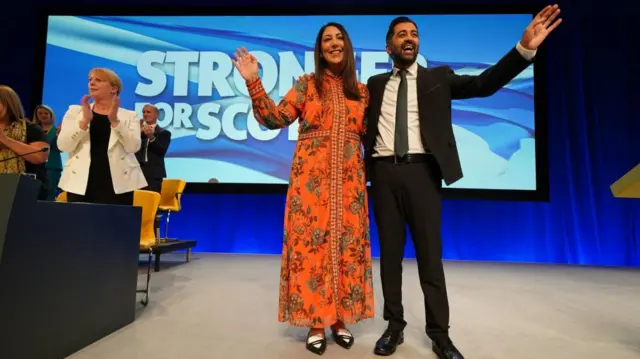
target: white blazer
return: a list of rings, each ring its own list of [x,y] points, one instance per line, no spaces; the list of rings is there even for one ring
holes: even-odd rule
[[[108,156],[114,190],[116,194],[126,193],[143,188],[148,185],[135,154],[141,148],[141,130],[140,123],[135,112],[120,108],[117,117],[120,122],[118,126],[111,128],[111,132],[108,150]],[[83,117],[82,106],[72,104],[64,115],[57,141],[58,148],[69,155],[64,167],[58,187],[65,191],[84,196],[87,186],[91,161],[90,152],[90,141],[89,130],[84,131],[78,126]]]

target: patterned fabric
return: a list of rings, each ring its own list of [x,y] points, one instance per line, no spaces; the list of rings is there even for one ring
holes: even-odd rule
[[[294,153],[285,213],[278,316],[279,321],[302,327],[327,327],[339,320],[349,325],[374,316],[374,309],[368,209],[364,164],[360,140],[365,131],[364,114],[370,98],[366,86],[359,84],[362,101],[354,101],[344,98],[342,79],[327,73],[323,78],[323,99],[319,98],[314,86],[314,75],[306,75],[300,78],[278,105],[265,93],[260,79],[248,84],[255,117],[263,125],[271,129],[284,128],[299,118],[299,137]]]
[[[26,164],[24,158],[15,158],[5,161],[5,159],[15,157],[16,153],[11,150],[0,145],[0,173],[4,174],[13,173],[24,173],[26,169]],[[27,124],[26,120],[22,119],[17,121],[12,122],[4,131],[5,136],[14,140],[24,143],[26,143],[27,135]]]

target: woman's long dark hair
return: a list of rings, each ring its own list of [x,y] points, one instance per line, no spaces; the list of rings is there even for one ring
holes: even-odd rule
[[[326,28],[332,26],[336,28],[342,33],[344,45],[343,48],[343,59],[340,74],[334,74],[342,77],[343,81],[344,94],[346,98],[357,101],[361,99],[361,95],[358,87],[358,83],[356,77],[356,67],[353,47],[349,36],[343,25],[334,22],[330,22],[322,27],[319,31],[316,39],[314,52],[315,66],[315,86],[319,96],[322,97],[322,87],[323,77],[328,66],[326,60],[321,56],[322,52],[322,38]]]

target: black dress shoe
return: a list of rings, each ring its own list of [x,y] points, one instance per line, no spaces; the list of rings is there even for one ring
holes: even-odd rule
[[[432,347],[433,352],[441,359],[464,359],[464,356],[460,352],[453,344],[451,341],[444,343],[439,343],[433,342]]]
[[[326,350],[327,342],[326,344],[326,339],[323,334],[321,339],[317,339],[311,334],[310,330],[306,341],[306,349],[317,355],[322,355]]]
[[[340,346],[346,349],[350,349],[354,343],[354,338],[352,333],[345,328],[339,329],[336,331],[333,327],[331,328],[333,340]]]
[[[397,331],[386,330],[379,340],[377,342],[374,350],[374,354],[382,356],[388,356],[394,354],[398,346],[404,342],[404,337],[403,332]]]

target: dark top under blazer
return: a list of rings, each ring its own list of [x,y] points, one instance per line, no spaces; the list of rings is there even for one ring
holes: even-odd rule
[[[421,140],[426,151],[432,153],[438,162],[445,183],[449,185],[461,179],[463,175],[453,131],[451,115],[451,100],[491,96],[507,84],[532,63],[524,58],[515,47],[497,63],[476,76],[468,75],[457,75],[447,66],[431,68],[418,67],[417,84],[417,93]],[[392,73],[392,71],[369,78],[367,85],[370,95],[370,102],[366,113],[367,125],[367,131],[363,139],[365,154],[365,162],[369,171],[378,132],[378,123],[386,84]]]

